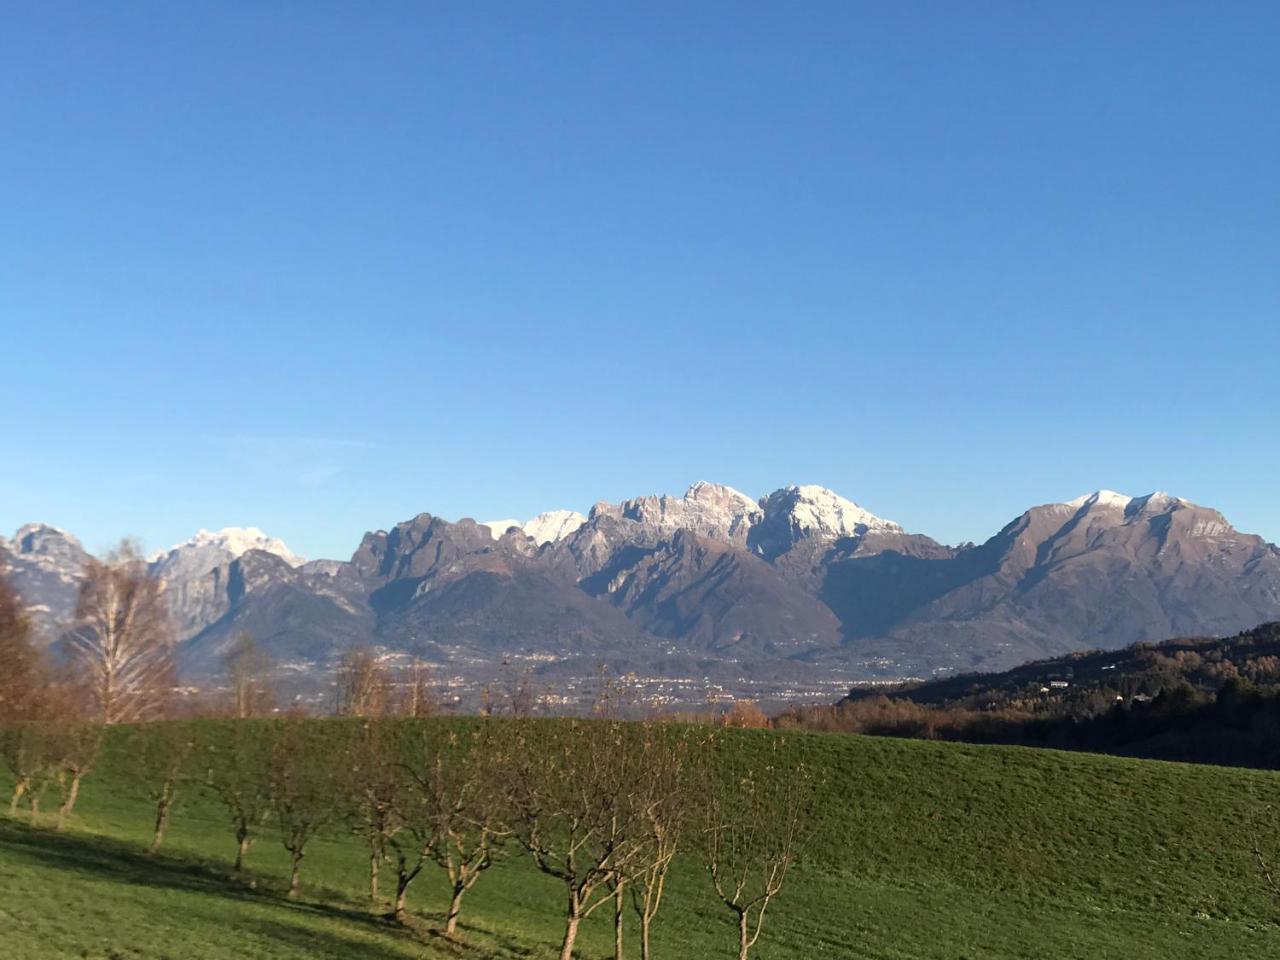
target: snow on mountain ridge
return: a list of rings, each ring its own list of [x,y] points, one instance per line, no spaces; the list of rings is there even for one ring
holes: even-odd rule
[[[1062,504],[1065,506],[1078,509],[1087,505],[1092,506],[1096,505],[1124,509],[1131,503],[1133,498],[1107,489],[1101,489],[1091,493],[1082,495]]]
[[[901,533],[904,529],[895,522],[881,518],[855,503],[827,488],[816,485],[793,485],[776,491],[761,501],[761,506],[768,512],[788,514],[793,529],[802,535],[838,538],[852,536],[865,531]]]
[[[558,541],[570,535],[586,522],[586,516],[576,511],[560,509],[541,513],[523,525],[524,531],[540,544]]]
[[[513,519],[485,521],[480,524],[487,527],[493,539],[498,540],[512,527],[519,529],[527,535],[533,538],[539,545],[560,540],[574,532],[588,519],[579,512],[563,509],[542,512],[530,520],[523,522]]]
[[[304,558],[292,552],[282,540],[270,537],[256,527],[242,528],[229,527],[216,531],[200,530],[189,539],[151,558],[163,579],[179,571],[188,575],[198,569],[209,569],[234,560],[252,550],[265,551],[279,557],[291,566],[298,567],[305,562]]]

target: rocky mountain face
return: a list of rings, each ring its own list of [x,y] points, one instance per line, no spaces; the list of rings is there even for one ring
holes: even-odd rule
[[[1035,657],[1177,635],[1229,634],[1280,615],[1280,550],[1257,537],[1236,532],[1220,513],[1162,493],[1134,499],[1106,491],[1030,509],[980,546],[949,547],[888,521],[819,486],[792,486],[755,500],[727,486],[698,482],[681,497],[651,496],[595,505],[588,516],[560,510],[527,521],[451,522],[426,514],[366,535],[350,560],[306,562],[257,529],[203,532],[151,560],[171,599],[185,666],[194,671],[209,670],[234,636],[248,629],[279,659],[303,665],[323,662],[353,645],[367,643],[441,662],[500,662],[511,656],[539,662],[626,662],[631,669],[703,672],[717,665],[745,672],[809,670],[844,676],[926,676],[940,671],[1002,668]],[[47,632],[70,614],[85,552],[73,537],[49,527],[28,526],[0,545],[0,559]]]
[[[151,559],[152,571],[166,582],[178,633],[184,639],[197,633],[229,612],[232,604],[231,567],[238,559],[251,551],[261,551],[277,557],[290,567],[300,567],[304,560],[292,553],[282,541],[267,536],[255,528],[228,528],[215,532],[201,530],[192,538]]]
[[[13,587],[26,601],[31,619],[39,637],[47,643],[53,639],[62,625],[70,620],[75,608],[81,571],[89,556],[78,539],[66,532],[46,524],[33,523],[21,527],[10,541],[0,537],[0,569]]]

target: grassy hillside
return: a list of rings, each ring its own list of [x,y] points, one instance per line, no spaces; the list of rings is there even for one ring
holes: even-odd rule
[[[756,955],[763,958],[974,958],[1227,958],[1280,956],[1280,925],[1249,857],[1243,824],[1280,796],[1280,774],[1027,749],[798,733],[802,747],[822,779],[813,842],[774,908]],[[0,818],[0,935],[8,958],[362,958],[536,958],[553,956],[561,929],[561,890],[518,857],[490,872],[473,891],[464,918],[467,947],[410,937],[369,916],[363,899],[366,864],[359,842],[335,833],[317,842],[305,861],[301,902],[283,900],[287,856],[270,830],[251,852],[255,888],[226,879],[235,845],[216,805],[191,791],[182,800],[162,855],[153,859],[142,853],[151,829],[151,810],[130,785],[123,740],[116,737],[86,785],[71,830],[62,835]],[[733,957],[734,930],[696,863],[681,862],[654,932],[657,958]],[[416,884],[409,903],[430,924],[447,900],[442,877],[426,873]],[[579,946],[583,957],[605,957],[612,943],[608,917],[591,918]],[[758,751],[773,732],[731,733],[742,751]]]

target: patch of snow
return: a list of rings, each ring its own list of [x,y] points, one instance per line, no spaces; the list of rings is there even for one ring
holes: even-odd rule
[[[1076,509],[1087,506],[1091,507],[1096,506],[1125,510],[1134,499],[1111,490],[1102,489],[1092,493],[1083,495],[1067,502],[1063,505]]]
[[[816,485],[800,485],[783,488],[761,502],[767,513],[787,513],[792,531],[800,535],[836,539],[868,532],[901,533],[904,529],[895,522],[881,518],[855,503],[827,488]]]
[[[488,528],[491,536],[495,540],[499,539],[512,527],[524,530],[524,525],[521,521],[514,519],[505,519],[501,520],[481,521],[481,525]]]
[[[212,532],[203,529],[186,541],[176,545],[152,562],[161,579],[183,579],[204,574],[235,559],[252,550],[264,551],[279,557],[293,567],[301,566],[306,560],[291,551],[281,540],[269,537],[257,528],[227,528]]]
[[[523,530],[540,545],[551,542],[556,542],[572,534],[586,522],[586,517],[580,512],[560,509],[541,513],[523,525]]]
[[[1149,511],[1154,512],[1163,512],[1177,506],[1183,505],[1187,503],[1184,499],[1173,496],[1163,491],[1157,491],[1142,497],[1134,498],[1127,507],[1127,512],[1132,515],[1138,515]]]
[[[540,545],[560,540],[570,535],[586,522],[586,517],[575,511],[561,509],[541,513],[529,520],[524,522],[514,519],[484,521],[481,525],[487,527],[493,540],[499,539],[512,527],[519,529]]]

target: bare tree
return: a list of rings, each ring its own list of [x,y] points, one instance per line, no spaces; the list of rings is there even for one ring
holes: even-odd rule
[[[224,654],[222,660],[224,674],[231,690],[231,705],[233,716],[240,719],[267,714],[276,706],[276,698],[269,679],[272,664],[270,659],[250,633],[246,631],[238,635]]]
[[[82,683],[99,720],[106,724],[150,720],[162,716],[174,682],[171,654],[174,635],[162,583],[151,575],[136,548],[126,540],[103,560],[89,559],[75,610],[76,625],[68,634],[71,666],[78,682]]]
[[[1269,896],[1280,908],[1280,832],[1276,828],[1276,808],[1269,804],[1252,817],[1246,827],[1253,856],[1257,864],[1260,877]]]
[[[49,730],[46,724],[33,721],[24,721],[0,728],[0,752],[14,782],[9,808],[9,816],[16,816],[21,802],[26,800],[30,813],[31,822],[35,824],[38,818],[40,797],[53,771]]]
[[[271,803],[279,823],[282,843],[290,855],[291,869],[287,896],[295,898],[299,891],[301,866],[307,846],[319,831],[339,813],[333,797],[334,776],[331,764],[330,735],[323,725],[292,717],[279,728],[272,746],[270,784]]]
[[[663,900],[668,872],[678,850],[689,803],[686,779],[688,739],[673,728],[647,722],[644,726],[643,780],[632,801],[639,804],[644,828],[643,845],[628,878],[633,908],[640,922],[641,960],[651,959],[651,927]],[[621,935],[615,932],[615,960],[620,960]],[[620,931],[620,921],[615,919],[616,931]]]
[[[483,725],[466,731],[434,724],[416,727],[415,757],[409,769],[415,791],[407,800],[406,819],[429,860],[447,872],[451,893],[444,929],[446,936],[455,937],[464,897],[501,855],[503,841],[510,832],[505,820],[492,743],[492,727]]]
[[[566,897],[565,930],[560,950],[561,960],[570,960],[581,922],[604,903],[615,903],[617,878],[625,876],[642,846],[646,830],[637,808],[629,799],[636,785],[636,765],[625,761],[634,754],[626,749],[627,724],[611,720],[565,720],[551,725],[518,720],[504,748],[503,775],[506,782],[514,835],[532,856],[538,869],[562,882]]]
[[[178,797],[195,744],[191,729],[187,724],[168,722],[137,727],[132,730],[129,746],[135,780],[143,789],[154,810],[153,834],[147,852],[154,853],[159,849],[165,839],[173,807]]]
[[[383,720],[365,719],[356,731],[343,741],[336,780],[353,832],[364,840],[369,854],[369,884],[371,909],[378,909],[381,865],[388,859],[391,840],[405,827],[397,800],[404,780],[399,749],[398,726]]]
[[[48,682],[48,672],[42,657],[32,644],[30,622],[19,597],[4,578],[0,575],[0,665],[0,724],[35,719],[40,711],[42,697]]]
[[[367,649],[359,648],[344,654],[336,670],[336,713],[341,716],[378,717],[386,715],[391,702],[392,683],[388,672],[375,653]]]
[[[226,727],[214,728],[214,733],[226,735],[209,743],[202,758],[207,765],[206,786],[225,806],[236,841],[237,849],[233,870],[237,875],[242,872],[245,860],[263,822],[271,813],[270,771],[272,740],[272,726],[265,721],[235,722],[228,733]]]
[[[402,690],[396,712],[404,716],[415,718],[423,718],[431,716],[438,712],[438,705],[431,686],[431,673],[427,664],[416,657],[404,672],[404,679],[401,686]]]
[[[102,746],[103,732],[101,725],[79,717],[74,707],[68,707],[57,719],[49,722],[49,756],[53,781],[57,786],[59,798],[55,829],[61,832],[65,827],[67,818],[72,814],[78,798],[82,781],[94,768]]]
[[[766,756],[744,754],[741,743],[734,741],[722,750],[723,739],[712,733],[705,745],[700,799],[703,816],[703,858],[719,900],[733,913],[738,927],[738,960],[746,960],[761,935],[768,906],[778,895],[798,852],[807,818],[810,780],[807,768],[794,757],[792,741],[775,738],[769,741]],[[748,766],[743,758],[757,761]]]

